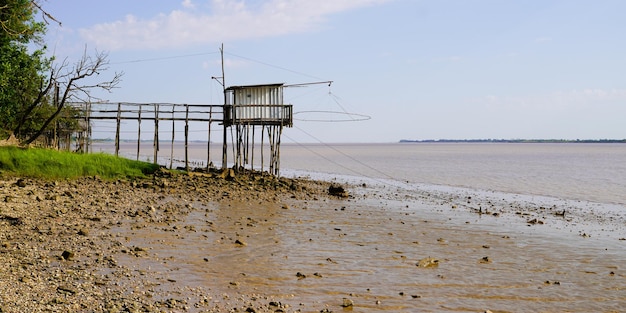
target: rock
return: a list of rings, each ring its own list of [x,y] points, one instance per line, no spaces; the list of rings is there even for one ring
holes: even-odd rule
[[[163,178],[163,179],[156,180],[155,185],[156,185],[161,188],[165,188],[169,186],[169,183],[167,179]]]
[[[479,263],[486,264],[490,263],[493,261],[487,256],[484,257],[479,260]]]
[[[44,198],[47,200],[54,201],[58,201],[60,200],[60,196],[58,195],[48,195]]]
[[[23,222],[22,218],[9,216],[7,215],[3,215],[5,216],[0,216],[0,220],[1,219],[7,220],[10,225],[15,226],[22,225],[23,223]]]
[[[64,260],[69,260],[73,258],[74,257],[74,253],[66,250],[64,251],[63,251],[62,255],[61,255]]]
[[[84,236],[88,236],[89,234],[88,230],[87,230],[83,228],[82,228],[78,231],[78,235]]]
[[[247,244],[243,241],[239,239],[238,238],[235,242],[235,244],[242,246],[246,246]]]
[[[347,298],[344,298],[342,299],[343,301],[341,306],[345,308],[352,307],[353,307],[354,304],[352,300]]]
[[[56,289],[60,292],[65,292],[73,295],[74,294],[78,293],[77,292],[76,290],[70,287],[66,286],[60,286]]]
[[[235,177],[235,171],[231,168],[229,169],[224,169],[220,175],[219,176],[220,178],[228,180],[233,180]]]
[[[423,268],[438,267],[440,261],[437,259],[431,257],[427,257],[418,261],[417,266]]]
[[[19,187],[23,188],[27,186],[26,181],[23,179],[21,178],[17,180],[16,185]]]
[[[346,198],[344,197],[348,197],[348,193],[342,186],[336,185],[331,185],[328,189],[328,191],[329,195],[341,197]]]

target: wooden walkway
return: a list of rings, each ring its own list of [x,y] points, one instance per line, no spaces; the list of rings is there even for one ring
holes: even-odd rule
[[[98,121],[115,121],[115,155],[119,156],[122,133],[134,132],[125,125],[136,125],[137,150],[135,158],[139,159],[142,134],[142,128],[150,124],[149,131],[143,133],[153,133],[153,162],[157,163],[160,142],[169,137],[172,144],[170,163],[173,158],[176,136],[175,125],[184,124],[184,159],[185,169],[189,170],[189,155],[190,125],[202,124],[207,133],[207,169],[211,165],[210,154],[211,133],[217,128],[222,130],[222,168],[227,169],[229,142],[233,151],[231,164],[235,170],[242,169],[248,166],[254,170],[255,141],[260,139],[261,149],[260,153],[261,163],[261,171],[265,170],[263,155],[266,132],[269,155],[268,171],[278,177],[280,164],[280,139],[283,127],[292,127],[292,105],[218,105],[196,104],[151,103],[106,102],[75,103],[71,105],[83,109],[86,128],[76,137],[84,139],[77,143],[82,151],[91,152],[92,133],[101,131]],[[164,131],[158,129],[165,123],[171,123],[171,128]],[[230,129],[230,143],[227,136]],[[122,131],[122,123],[126,129]],[[134,122],[123,124],[128,121]]]

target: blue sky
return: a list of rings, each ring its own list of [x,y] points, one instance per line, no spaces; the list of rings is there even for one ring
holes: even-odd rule
[[[163,0],[105,1],[65,0],[43,2],[43,7],[63,25],[50,24],[46,38],[50,51],[60,59],[76,60],[83,52],[106,51],[111,63],[108,75],[120,70],[125,73],[119,89],[96,95],[109,101],[221,104],[221,87],[211,76],[221,76],[219,46],[224,44],[227,85],[278,83],[289,84],[333,80],[331,87],[323,84],[285,90],[286,101],[293,104],[295,111],[331,111],[322,118],[333,122],[296,121],[295,128],[285,130],[283,142],[395,142],[401,139],[500,139],[533,138],[581,139],[626,138],[626,43],[624,39],[626,1],[539,0],[535,1],[467,0],[280,0],[258,1],[201,0],[167,1]],[[370,120],[343,122],[361,115],[370,116]],[[312,114],[300,113],[300,119],[320,119]]]

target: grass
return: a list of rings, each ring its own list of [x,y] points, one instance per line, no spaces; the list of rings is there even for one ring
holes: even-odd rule
[[[105,179],[126,178],[144,177],[157,171],[159,166],[155,164],[131,160],[101,153],[91,154],[79,154],[54,150],[30,148],[26,149],[10,146],[0,147],[0,175],[53,179],[69,179],[88,176],[98,176]]]

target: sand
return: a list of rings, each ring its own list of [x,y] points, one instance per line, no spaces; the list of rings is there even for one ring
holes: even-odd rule
[[[151,179],[107,181],[97,178],[62,181],[5,178],[0,181],[0,312],[13,312],[417,312],[622,312],[626,306],[626,254],[622,216],[611,212],[597,218],[609,231],[597,227],[583,228],[584,216],[570,215],[569,203],[567,216],[560,216],[561,206],[534,205],[513,199],[495,200],[473,194],[451,193],[342,182],[349,194],[348,198],[328,195],[331,183],[304,179],[277,179],[263,175],[239,175],[223,178],[216,174],[171,175],[163,172]]]

